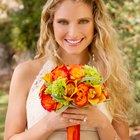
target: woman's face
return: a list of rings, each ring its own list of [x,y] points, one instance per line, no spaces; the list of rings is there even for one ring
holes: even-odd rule
[[[91,42],[93,38],[94,30],[94,25],[92,11],[90,6],[82,2],[74,2],[71,0],[64,0],[61,4],[57,9],[54,15],[53,25],[54,33],[55,38],[60,47],[61,52],[66,52],[69,54],[80,54],[83,52],[88,50],[88,47]]]

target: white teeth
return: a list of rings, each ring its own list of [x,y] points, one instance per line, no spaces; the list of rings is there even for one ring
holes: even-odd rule
[[[74,40],[70,40],[66,39],[67,42],[72,44],[76,44],[81,42],[82,39],[73,41]]]

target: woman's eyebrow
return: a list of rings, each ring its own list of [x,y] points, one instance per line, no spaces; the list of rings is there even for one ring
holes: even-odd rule
[[[80,17],[82,18],[78,18],[78,20],[85,20],[85,19],[89,20],[93,20],[93,18],[87,17]],[[56,20],[67,20],[68,21],[70,19],[64,18],[60,18],[62,17],[58,18],[60,17],[56,18]]]
[[[93,20],[93,18],[89,17],[80,17],[82,18],[78,18],[78,20],[86,20],[84,19],[89,20]]]
[[[60,17],[54,19],[59,20],[69,20],[66,18],[60,18],[62,17],[58,18]]]

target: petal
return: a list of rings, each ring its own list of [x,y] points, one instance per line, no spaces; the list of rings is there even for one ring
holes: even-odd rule
[[[59,77],[64,77],[62,78],[68,77],[69,72],[66,67],[67,66],[61,65],[59,66],[58,66],[54,69],[53,69],[51,73],[53,74],[52,79],[55,80]]]
[[[99,102],[103,102],[107,99],[106,98],[103,93],[99,98]]]
[[[45,93],[46,88],[47,88],[45,84],[43,84],[40,90],[39,97],[42,98]]]
[[[67,101],[71,101],[74,100],[70,97],[64,95],[63,98]]]
[[[102,91],[102,92],[106,98],[107,100],[109,97],[109,95],[107,91],[105,90]]]
[[[96,93],[96,97],[100,97],[101,93],[102,89],[101,91],[101,86],[99,85],[95,85],[93,86],[94,88]]]
[[[46,74],[41,78],[44,80],[49,83],[53,82],[52,81],[52,73],[48,73]]]
[[[99,98],[95,98],[87,100],[92,104],[98,104],[99,102]]]
[[[77,91],[75,95],[74,93],[74,97],[73,100],[74,104],[75,104],[80,107],[82,107],[86,105],[87,105],[88,101],[88,96],[87,95],[89,94],[83,94],[83,91]]]
[[[89,86],[83,82],[79,82],[81,83],[78,83],[78,88],[77,86],[78,90],[81,90],[85,92],[85,93],[89,93],[87,91],[89,90]]]
[[[71,97],[73,96],[76,91],[77,87],[77,81],[73,80],[68,80],[66,84],[66,96]]]
[[[41,99],[41,103],[44,109],[49,111],[50,113],[51,111],[56,109],[56,105],[57,105],[53,100],[50,94],[48,94]]]
[[[95,97],[96,93],[94,87],[90,87],[88,91],[88,98],[91,99]]]
[[[70,79],[79,79],[85,76],[85,72],[84,67],[83,69],[81,65],[72,65],[70,68],[69,72],[70,74]]]

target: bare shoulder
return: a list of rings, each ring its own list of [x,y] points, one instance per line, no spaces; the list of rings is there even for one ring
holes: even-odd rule
[[[28,60],[22,63],[21,63],[18,65],[17,66],[15,69],[14,73],[15,73],[26,78],[27,78],[27,74],[29,77],[35,75],[39,72],[42,67],[44,63],[45,62],[43,58],[42,59],[32,60]]]
[[[29,60],[24,62],[23,62],[17,65],[14,71],[14,76],[16,74],[17,75],[25,77],[24,76],[26,77],[24,78],[28,77],[24,75],[26,75],[31,73],[32,69],[30,69],[34,67],[32,66],[36,66],[35,65],[33,60]]]
[[[45,62],[45,58],[40,58],[42,59],[32,60],[28,60],[22,63],[18,64],[14,71],[12,78],[12,79],[11,84],[13,85],[12,83],[16,83],[16,85],[19,85],[17,86],[23,88],[24,85],[24,91],[25,89],[27,93],[29,89],[30,89],[31,85],[33,82],[35,78],[39,72]]]
[[[31,79],[35,72],[35,67],[34,69],[35,65],[35,62],[32,60],[28,60],[28,61],[18,64],[14,71],[12,79],[15,78],[18,80],[23,81],[23,80],[27,82],[25,83],[29,82],[30,78]]]

